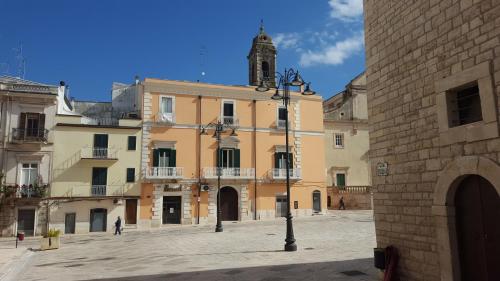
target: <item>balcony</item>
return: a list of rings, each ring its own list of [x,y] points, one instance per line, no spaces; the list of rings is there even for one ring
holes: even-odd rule
[[[12,141],[15,142],[47,142],[48,140],[48,135],[49,131],[46,129],[34,128],[13,128],[12,133]]]
[[[224,179],[254,179],[255,175],[255,169],[253,168],[221,168],[221,178]],[[203,177],[206,179],[213,179],[217,178],[217,167],[207,167],[203,169]]]
[[[271,178],[274,180],[286,180],[286,169],[275,168],[271,170]],[[293,168],[295,169],[289,169],[289,175],[291,180],[299,180],[302,178],[301,175],[301,170],[297,168]]]
[[[277,120],[277,129],[284,130],[286,129],[286,120]],[[291,128],[290,123],[289,121],[288,124],[289,129]]]
[[[223,116],[221,120],[219,121],[225,125],[231,126],[234,127],[239,127],[239,119],[234,116]]]
[[[183,168],[181,167],[149,167],[146,172],[146,178],[149,179],[182,179],[183,177]]]
[[[104,148],[98,148],[94,147],[92,148],[88,147],[90,148],[83,148],[81,151],[81,159],[86,159],[107,160],[117,160],[117,151],[116,149]]]
[[[168,125],[174,125],[176,122],[176,118],[175,113],[166,113],[160,112],[155,115],[155,122],[159,124]]]
[[[48,186],[47,184],[37,185],[24,185],[12,184],[10,185],[0,186],[0,194],[4,194],[5,198],[44,198],[47,194]]]

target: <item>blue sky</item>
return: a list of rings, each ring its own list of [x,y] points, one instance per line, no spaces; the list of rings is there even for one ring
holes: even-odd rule
[[[273,37],[278,49],[278,67],[280,71],[287,67],[298,68],[305,80],[312,82],[311,87],[326,98],[343,89],[347,82],[364,70],[364,57],[362,0],[236,0],[174,0],[162,1],[94,0],[78,1],[0,0],[0,74],[18,76],[18,61],[15,49],[22,45],[26,66],[25,79],[54,84],[62,80],[70,85],[71,96],[84,100],[109,100],[112,81],[132,83],[134,76],[196,81],[234,85],[248,84],[247,58],[252,39],[258,32],[260,20],[264,19],[265,31]]]

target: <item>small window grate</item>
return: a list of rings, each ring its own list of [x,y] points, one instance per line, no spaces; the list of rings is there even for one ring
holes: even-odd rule
[[[448,104],[451,110],[450,113],[450,127],[454,127],[468,124],[480,121],[482,120],[482,116],[481,101],[477,83],[471,86],[465,87],[461,89],[452,91],[449,93]]]

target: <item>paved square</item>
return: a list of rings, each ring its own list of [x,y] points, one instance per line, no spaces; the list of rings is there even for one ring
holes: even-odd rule
[[[169,227],[149,232],[127,232],[120,236],[113,236],[109,234],[68,236],[62,238],[62,247],[57,250],[32,253],[17,280],[177,280],[353,280],[376,280],[377,273],[373,266],[372,256],[375,245],[374,225],[371,211],[334,211],[326,215],[294,219],[294,227],[298,248],[298,252],[284,252],[285,224],[284,218],[273,221],[255,221],[239,223],[224,222],[224,233],[213,233],[213,226],[183,226]]]

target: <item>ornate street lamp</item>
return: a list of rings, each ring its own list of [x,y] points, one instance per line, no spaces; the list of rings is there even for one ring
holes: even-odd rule
[[[220,153],[220,148],[221,134],[228,131],[229,128],[231,131],[230,136],[237,136],[236,132],[234,127],[229,124],[223,124],[220,120],[216,123],[210,123],[204,126],[201,126],[201,130],[200,135],[208,135],[207,129],[214,129],[214,133],[213,138],[216,138],[217,142],[217,168],[216,170],[218,182],[217,191],[217,221],[216,225],[215,232],[223,232],[223,228],[222,224],[221,219],[222,212],[220,206],[220,186],[222,170],[221,164]]]
[[[316,93],[310,89],[310,83],[305,83],[302,79],[297,70],[291,69],[285,69],[284,73],[282,74],[278,72],[276,73],[279,77],[279,81],[276,87],[272,88],[276,90],[271,99],[276,100],[282,100],[285,107],[285,124],[286,146],[286,178],[287,196],[286,237],[285,251],[296,251],[297,249],[293,232],[293,228],[292,217],[290,207],[290,166],[289,151],[288,106],[290,102],[290,86],[299,87],[306,85],[305,90],[300,94],[305,95],[313,95]],[[263,80],[256,89],[256,91],[263,92],[268,92],[270,89]],[[282,95],[280,95],[280,87],[281,91]]]

